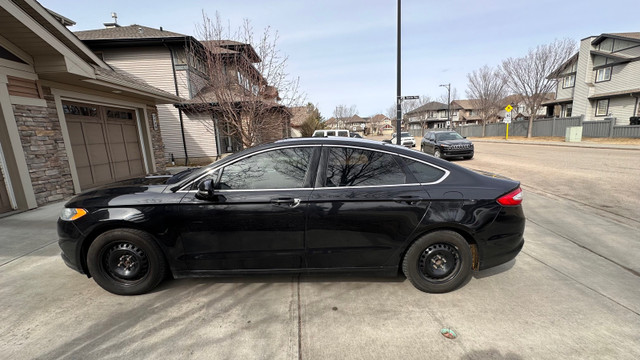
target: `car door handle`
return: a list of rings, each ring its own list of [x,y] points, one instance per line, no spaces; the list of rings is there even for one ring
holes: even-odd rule
[[[399,197],[394,197],[392,200],[396,202],[405,203],[412,205],[414,205],[424,200],[424,199],[421,198],[416,196],[397,196]]]
[[[301,200],[297,198],[274,198],[276,199],[271,199],[270,202],[275,205],[277,205],[288,204],[291,208],[295,208],[296,207],[300,204]]]

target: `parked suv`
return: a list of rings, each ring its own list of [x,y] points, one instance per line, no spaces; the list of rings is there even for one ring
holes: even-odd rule
[[[415,139],[409,132],[401,132],[401,145],[409,147],[415,147],[416,144]],[[386,140],[384,141],[392,144],[396,144],[396,133],[394,133],[393,132],[391,140]]]
[[[333,136],[350,137],[350,135],[349,130],[315,130],[312,136],[313,137],[324,137]]]
[[[425,134],[421,141],[421,151],[432,155],[439,158],[445,158],[463,157],[465,159],[471,159],[474,155],[474,146],[472,142],[454,131],[430,131]]]

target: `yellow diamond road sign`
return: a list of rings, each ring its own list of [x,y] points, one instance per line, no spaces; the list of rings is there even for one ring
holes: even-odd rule
[[[507,105],[505,108],[505,109],[507,112],[511,112],[513,108],[511,105]]]

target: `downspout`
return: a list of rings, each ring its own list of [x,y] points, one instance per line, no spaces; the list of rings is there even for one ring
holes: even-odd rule
[[[185,137],[184,128],[183,116],[181,107],[178,107],[179,116],[181,133],[182,140],[185,157],[185,166],[188,166],[188,155]],[[165,47],[169,50],[171,58],[171,62],[174,81],[174,84],[176,96],[180,97],[179,92],[177,78],[175,67],[173,50],[168,46],[167,46],[163,38],[162,42]]]

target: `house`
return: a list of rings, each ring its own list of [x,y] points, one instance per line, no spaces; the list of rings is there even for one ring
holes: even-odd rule
[[[349,118],[345,120],[346,128],[352,132],[358,132],[366,135],[371,133],[371,128],[369,122],[371,118],[365,117],[366,118],[361,117],[356,114]]]
[[[77,36],[109,65],[135,79],[140,79],[154,86],[176,95],[183,99],[175,104],[158,105],[159,120],[163,128],[164,156],[168,161],[202,163],[211,161],[221,153],[236,151],[242,147],[234,133],[215,110],[215,105],[222,100],[216,98],[217,93],[209,85],[207,55],[214,54],[223,58],[225,64],[229,64],[228,73],[234,73],[232,90],[241,100],[244,93],[255,93],[265,81],[253,65],[261,60],[251,45],[227,40],[201,42],[190,36],[165,30],[138,25],[122,26],[112,23],[101,29],[75,32]],[[276,135],[279,139],[288,134],[288,124],[291,114],[275,103],[278,98],[277,88],[267,88],[268,95],[258,101],[272,103],[275,108],[271,116],[282,116],[283,130]]]
[[[369,123],[371,127],[371,134],[384,135],[390,135],[393,131],[392,121],[386,116],[382,114],[376,114],[370,118]]]
[[[428,128],[446,128],[452,124],[447,124],[448,120],[447,114],[450,107],[446,104],[433,101],[435,102],[429,102],[419,107],[404,114],[404,119],[407,126],[404,128],[408,130],[419,131]]]
[[[579,51],[551,74],[549,79],[556,79],[557,83],[555,98],[544,102],[551,113],[556,108],[555,115],[564,117],[573,116],[584,116],[584,120],[600,120],[611,117],[616,119],[618,125],[630,125],[630,118],[640,116],[640,32],[628,33],[605,33],[598,36],[592,36],[581,40]]]
[[[312,109],[308,106],[299,106],[295,107],[288,108],[292,115],[290,121],[291,133],[291,137],[302,137],[301,129],[303,124],[308,118],[312,113]]]
[[[482,118],[479,113],[474,104],[474,100],[464,99],[462,100],[456,100],[452,101],[451,105],[452,119],[452,124],[454,128],[463,125],[482,124]]]
[[[52,202],[59,201],[83,190],[127,178],[164,171],[165,163],[157,105],[180,101],[178,97],[114,70],[67,29],[74,22],[58,14],[49,11],[33,0],[0,1],[0,115],[0,212],[31,209]]]

